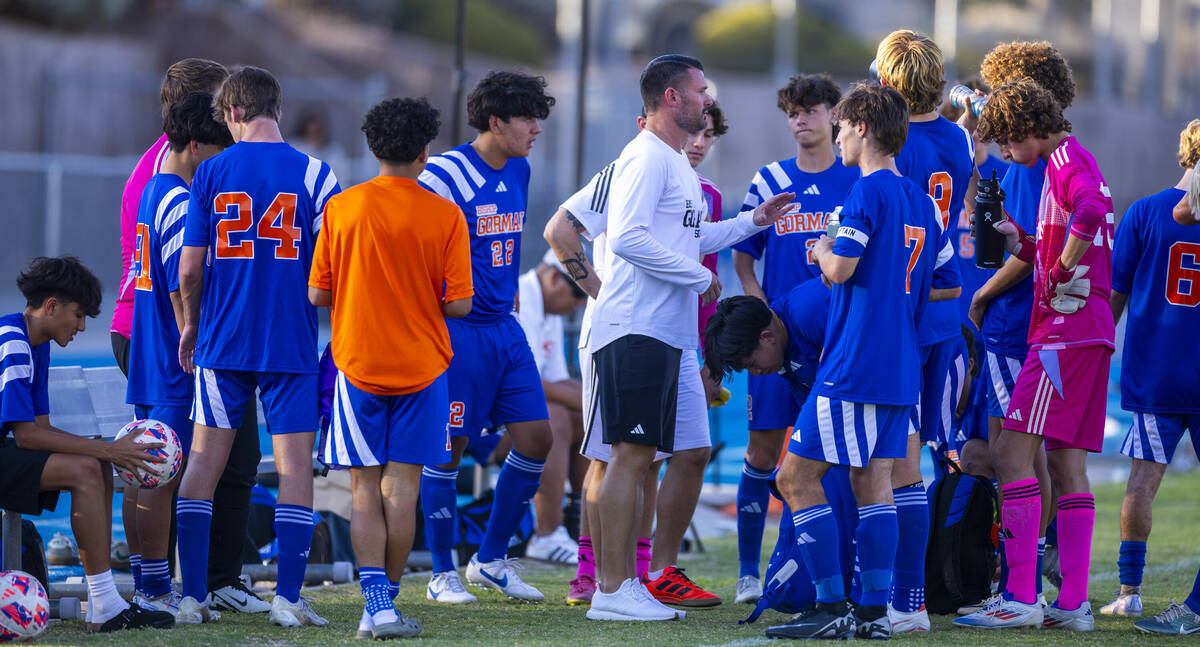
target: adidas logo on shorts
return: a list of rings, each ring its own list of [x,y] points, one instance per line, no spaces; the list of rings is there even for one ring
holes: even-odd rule
[[[1019,409],[1015,409],[1007,416],[1011,419],[1018,421],[1023,421],[1023,418]]]
[[[641,425],[639,424],[630,431],[630,435],[646,435]]]
[[[744,506],[739,509],[740,511],[745,512],[757,514],[762,513],[762,509],[760,505],[756,502],[752,502]]]
[[[450,511],[445,507],[443,507],[429,516],[432,519],[438,519],[445,520],[452,519],[452,515]]]

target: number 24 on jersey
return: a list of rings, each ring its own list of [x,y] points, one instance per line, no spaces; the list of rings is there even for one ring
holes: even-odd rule
[[[293,193],[278,193],[258,221],[254,222],[252,197],[244,192],[225,192],[217,195],[213,202],[213,214],[221,218],[217,223],[217,243],[215,255],[216,259],[254,259],[257,245],[266,241],[277,241],[273,246],[273,257],[277,259],[294,260],[299,258],[299,245],[303,230],[295,225],[297,195]],[[256,230],[253,235],[245,237],[235,244],[234,237],[243,235],[252,230]]]

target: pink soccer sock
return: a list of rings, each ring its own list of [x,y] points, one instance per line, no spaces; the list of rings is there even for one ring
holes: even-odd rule
[[[1088,493],[1079,493],[1059,497],[1057,517],[1059,538],[1059,562],[1062,575],[1062,584],[1056,604],[1060,608],[1066,610],[1075,610],[1087,599],[1088,589],[1088,573],[1095,514],[1094,496]]]
[[[636,559],[636,573],[639,578],[645,578],[649,570],[651,559],[651,540],[647,538],[640,538],[637,540]]]
[[[1001,513],[1005,544],[1006,557],[1009,568],[1007,591],[1017,601],[1032,605],[1037,602],[1036,583],[1037,548],[1041,513],[1041,505],[1039,485],[1036,478],[1028,478],[1001,486],[1003,501]]]
[[[587,536],[580,536],[578,544],[579,547],[578,552],[577,578],[585,576],[595,579],[596,575],[595,570],[595,562],[591,538]]]

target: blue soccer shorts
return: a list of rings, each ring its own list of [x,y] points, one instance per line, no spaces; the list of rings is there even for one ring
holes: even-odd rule
[[[1200,458],[1200,414],[1162,414],[1134,412],[1134,420],[1121,448],[1121,453],[1131,458],[1163,464],[1170,463],[1185,432],[1190,432],[1193,448]]]
[[[323,463],[343,467],[377,466],[390,462],[424,465],[438,465],[448,463],[451,458],[448,422],[449,416],[447,380],[444,373],[422,390],[402,395],[376,395],[359,389],[339,370],[336,377],[329,430],[322,448]]]
[[[748,420],[748,430],[753,431],[783,429],[793,424],[799,414],[801,408],[793,396],[785,379],[777,374],[757,376],[748,375],[748,396],[747,400]]]
[[[988,416],[1002,419],[1006,417],[1012,393],[1024,362],[1024,357],[1011,357],[989,351],[984,351],[986,356],[982,372],[985,377],[986,391],[986,404]]]
[[[164,423],[175,432],[180,444],[182,456],[186,457],[189,453],[193,432],[193,423],[190,416],[191,408],[186,405],[157,405],[145,406],[135,405],[135,416],[139,419],[152,419]]]
[[[963,382],[967,375],[969,361],[964,337],[959,336],[921,347],[923,367],[922,386],[920,405],[920,441],[925,442],[946,442],[950,439],[953,417]]]
[[[454,356],[446,372],[449,394],[449,419],[451,436],[477,436],[486,427],[518,422],[549,419],[548,412],[539,372],[526,337],[515,316],[504,316],[498,321],[485,324],[466,323],[455,319],[446,320]]]
[[[201,425],[224,429],[236,429],[240,427],[247,406],[254,406],[255,388],[259,390],[268,431],[272,435],[318,431],[318,376],[315,372],[307,374],[255,372],[202,368],[197,365],[195,373],[195,393],[191,413],[192,420]]]
[[[802,408],[788,447],[788,451],[802,457],[837,465],[864,467],[871,458],[905,458],[912,405],[897,406],[855,403],[812,393]]]

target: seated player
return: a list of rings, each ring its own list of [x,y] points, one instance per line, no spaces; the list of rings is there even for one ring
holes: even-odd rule
[[[1200,288],[1188,273],[1200,259],[1200,231],[1177,224],[1171,217],[1172,208],[1184,197],[1200,153],[1200,119],[1191,121],[1181,132],[1177,159],[1185,172],[1175,186],[1133,203],[1119,222],[1113,252],[1113,276],[1112,309],[1114,321],[1119,321],[1127,303],[1129,310],[1124,342],[1121,381],[1122,408],[1132,413],[1134,419],[1120,452],[1133,459],[1120,515],[1121,538],[1118,561],[1121,588],[1115,600],[1100,609],[1101,614],[1138,616],[1142,614],[1141,584],[1152,517],[1152,504],[1166,469],[1186,431],[1190,431],[1194,450],[1200,452],[1200,380],[1196,371],[1166,369],[1181,358],[1179,340],[1189,338],[1200,326]]]
[[[127,402],[134,404],[136,417],[160,420],[178,434],[183,456],[188,456],[192,434],[190,415],[192,380],[182,369],[177,358],[183,316],[179,285],[179,258],[189,196],[189,185],[198,165],[234,143],[227,128],[212,116],[212,95],[195,91],[171,106],[163,125],[170,146],[158,173],[147,182],[137,219],[137,245],[134,256],[135,307],[130,348]],[[181,473],[169,485],[139,492],[136,516],[142,563],[138,589],[147,608],[177,613],[179,596],[171,587],[168,559],[171,512],[176,488],[182,479]]]
[[[315,241],[326,200],[341,189],[328,165],[284,143],[278,121],[282,112],[282,91],[275,77],[262,68],[244,67],[226,79],[213,104],[237,143],[198,167],[192,183],[180,261],[180,288],[184,317],[178,356],[185,371],[195,375],[192,418],[195,423],[189,466],[180,485],[177,510],[179,564],[183,587],[177,620],[188,625],[211,621],[205,578],[213,516],[212,498],[231,451],[244,451],[235,446],[236,428],[259,391],[281,480],[273,519],[278,542],[278,581],[268,620],[274,625],[291,626],[328,624],[300,595],[312,536],[312,454],[318,423],[318,359],[316,311],[304,294]]]
[[[526,548],[526,557],[576,566],[579,547],[563,525],[563,504],[565,484],[570,477],[573,492],[581,491],[586,460],[576,452],[583,438],[583,400],[581,383],[568,374],[564,349],[563,319],[586,303],[587,295],[568,277],[552,251],[548,251],[536,268],[522,275],[518,280],[520,308],[518,318],[532,351],[541,378],[554,439],[533,503],[536,517],[535,531]]]
[[[842,98],[836,109],[839,129],[838,143],[847,165],[861,167],[863,176],[845,200],[836,239],[821,238],[812,250],[823,275],[833,283],[823,358],[814,378],[812,390],[801,412],[776,483],[792,512],[801,555],[816,590],[816,605],[795,616],[790,623],[767,629],[768,637],[809,638],[841,638],[851,634],[865,638],[890,638],[893,629],[887,609],[898,531],[892,484],[893,460],[905,457],[912,410],[918,401],[921,369],[916,323],[936,287],[938,298],[957,298],[959,286],[934,283],[934,267],[951,266],[953,252],[937,206],[924,190],[898,172],[894,158],[904,145],[910,117],[904,97],[891,87],[861,85]],[[859,508],[856,545],[861,591],[852,612],[847,606],[835,518],[819,481],[831,465],[849,465],[851,482]]]
[[[1109,362],[1114,346],[1114,326],[1109,299],[1111,272],[1112,206],[1109,190],[1091,154],[1078,143],[1053,94],[1029,78],[1002,85],[990,97],[978,123],[981,141],[996,141],[1007,158],[1028,167],[1043,159],[1048,162],[1035,239],[1006,218],[996,228],[1006,237],[1006,250],[1024,262],[1035,264],[1035,299],[1029,336],[1030,350],[1015,386],[1001,436],[993,447],[993,460],[1003,496],[1001,509],[1009,571],[1006,593],[975,613],[954,620],[956,625],[998,628],[1032,626],[1090,631],[1095,623],[1087,596],[1088,572],[1095,509],[1086,470],[1087,453],[1100,451],[1103,439]],[[1041,499],[1033,462],[1044,441],[1058,508],[1059,561],[1063,578],[1057,601],[1044,608],[1038,603],[1035,580],[1042,575],[1036,571]]]
[[[741,208],[753,208],[763,200],[784,191],[795,193],[798,198],[778,225],[737,244],[733,252],[733,263],[744,293],[772,303],[794,287],[820,274],[809,249],[825,231],[830,217],[839,210],[852,185],[861,177],[858,169],[845,166],[834,150],[834,108],[842,95],[840,88],[826,75],[810,74],[791,77],[787,85],[777,91],[777,106],[786,117],[788,129],[796,144],[796,157],[769,163],[755,173]],[[779,375],[769,374],[748,376],[747,412],[749,433],[745,459],[738,486],[737,505],[739,576],[735,589],[735,603],[753,603],[764,591],[759,576],[762,537],[770,496],[768,484],[781,455],[787,437],[786,428],[794,423],[804,399],[796,399]],[[754,264],[761,261],[763,281],[760,285]]]
[[[325,463],[349,468],[352,482],[353,509],[351,533],[365,604],[359,631],[377,639],[418,636],[422,625],[396,610],[393,602],[412,545],[422,465],[442,463],[449,458],[449,399],[445,374],[452,355],[445,317],[460,318],[470,313],[473,294],[468,236],[458,207],[422,189],[417,182],[439,128],[438,113],[423,99],[390,99],[371,108],[362,124],[369,148],[379,161],[379,176],[332,197],[326,205],[309,281],[309,298],[315,306],[332,306],[332,357],[338,368],[330,431],[323,451]]]
[[[136,444],[133,433],[113,442],[83,438],[53,427],[49,419],[48,377],[50,340],[65,348],[86,326],[86,318],[98,315],[102,291],[96,277],[74,257],[35,258],[16,283],[27,303],[24,311],[0,317],[0,462],[6,466],[0,473],[0,508],[31,516],[56,507],[60,490],[71,492],[71,527],[76,539],[88,589],[88,631],[110,632],[125,629],[173,627],[173,615],[128,604],[119,594],[109,565],[113,464],[128,470],[148,469],[165,459],[149,455],[145,450],[162,447],[161,443]]]
[[[459,463],[470,438],[479,435],[484,426],[504,426],[514,445],[499,473],[494,503],[478,553],[471,558],[466,569],[467,581],[523,601],[540,602],[545,598],[539,590],[521,580],[507,554],[508,545],[538,488],[552,439],[545,396],[531,350],[513,312],[518,295],[519,264],[531,169],[526,159],[554,102],[543,78],[512,71],[493,71],[483,78],[467,97],[467,121],[477,134],[474,140],[432,157],[418,180],[423,187],[457,204],[464,214],[471,242],[474,295],[472,311],[465,317],[447,322],[454,354],[447,372],[452,454],[447,462],[426,465],[421,480],[421,501],[427,539],[433,558],[433,575],[427,588],[427,599],[450,605],[477,601],[462,585],[451,556],[456,526],[456,482]]]
[[[953,407],[947,394],[955,393],[963,380],[961,316],[954,302],[930,303],[917,323],[923,370],[917,426],[920,433],[909,439],[906,458],[896,462],[893,477],[899,527],[895,578],[889,609],[894,632],[929,631],[931,627],[924,605],[925,559],[929,518],[928,502],[920,472],[920,444],[929,443],[939,446],[948,442]],[[958,221],[974,171],[973,140],[963,128],[937,114],[945,83],[943,54],[937,44],[924,35],[906,29],[892,32],[879,43],[876,59],[880,82],[897,90],[905,98],[909,109],[908,137],[895,161],[899,171],[925,190],[938,205],[942,226],[949,231]],[[956,258],[964,253],[957,236],[951,236]],[[957,259],[953,268],[963,263]]]

